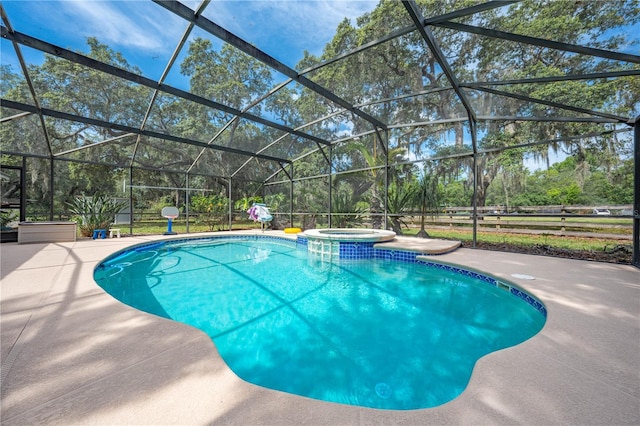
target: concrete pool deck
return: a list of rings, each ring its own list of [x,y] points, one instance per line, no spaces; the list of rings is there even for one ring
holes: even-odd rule
[[[209,337],[194,328],[140,312],[118,302],[96,285],[92,278],[94,266],[110,254],[127,246],[167,238],[158,236],[97,240],[82,239],[75,242],[26,244],[6,243],[1,244],[1,342],[2,370],[0,423],[4,426],[35,424],[85,425],[232,424],[251,425],[436,424],[623,425],[640,423],[640,270],[631,266],[467,249],[432,257],[436,261],[441,260],[484,271],[519,284],[544,302],[548,310],[547,324],[538,335],[518,346],[490,354],[478,361],[467,389],[457,399],[436,408],[410,411],[386,411],[322,402],[259,387],[242,381],[225,366]],[[514,279],[511,274],[531,275],[535,280]],[[273,230],[263,235],[286,235]]]

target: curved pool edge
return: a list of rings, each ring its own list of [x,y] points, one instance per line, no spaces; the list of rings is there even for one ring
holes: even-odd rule
[[[269,235],[262,233],[252,233],[228,231],[222,231],[226,233],[222,235],[219,233],[189,234],[166,237],[162,237],[144,242],[134,243],[114,252],[102,259],[97,261],[96,268],[101,264],[124,253],[131,251],[137,251],[150,250],[157,247],[161,247],[169,243],[175,243],[180,242],[227,238],[253,238],[276,239],[296,244],[296,234]]]
[[[203,246],[212,241],[215,247],[215,240],[247,240],[251,241],[268,240],[287,241],[290,245],[293,241],[289,238],[282,238],[277,236],[247,235],[219,235],[171,238],[134,244],[112,254],[107,258],[116,257],[125,252],[153,251],[157,248],[168,246],[167,253],[172,253],[171,244],[176,243],[176,248],[181,247],[181,243],[187,243],[189,247],[198,247],[198,245],[189,245],[195,241],[203,241]],[[326,403],[351,406],[359,408],[388,411],[396,411],[411,412],[435,409],[441,406],[450,404],[464,394],[471,381],[472,376],[478,362],[482,359],[500,351],[516,347],[533,338],[541,332],[546,322],[546,310],[537,309],[543,317],[539,330],[519,343],[513,344],[488,353],[478,358],[472,367],[469,379],[460,393],[453,398],[435,405],[404,408],[386,408],[328,400],[321,398],[317,400]],[[505,280],[500,280],[484,272],[471,268],[466,267],[450,262],[433,262],[429,256],[415,256],[415,262],[418,267],[426,266],[435,267],[477,279],[487,283],[493,284],[495,288],[504,290],[503,286]],[[317,399],[293,392],[281,391],[279,392],[290,393],[296,397]],[[278,389],[254,383],[256,386],[263,387],[269,391],[278,391]],[[163,318],[172,319],[169,315],[159,315]],[[97,265],[97,268],[104,264],[106,260]],[[251,380],[242,378],[249,383],[253,383]],[[511,290],[512,286],[507,286],[506,290]],[[232,368],[226,362],[227,368]],[[514,292],[508,291],[511,296]],[[217,342],[213,341],[215,347]],[[521,298],[528,302],[526,298]],[[484,284],[479,283],[480,287]],[[218,244],[227,244],[223,242]]]
[[[517,297],[523,300],[539,312],[546,320],[548,316],[548,312],[546,306],[539,297],[535,296],[533,292],[507,279],[499,277],[483,270],[467,266],[462,266],[458,263],[443,261],[439,259],[436,261],[430,256],[416,256],[416,260],[428,267],[432,267],[449,270],[449,271],[477,278],[497,288],[508,292],[512,295]]]
[[[529,290],[507,279],[501,278],[491,273],[478,269],[439,259],[435,261],[433,256],[409,249],[404,250],[397,248],[383,247],[375,247],[381,244],[368,241],[363,243],[371,244],[371,249],[364,252],[365,257],[360,253],[355,257],[347,256],[345,260],[363,260],[376,258],[394,261],[416,263],[447,270],[464,275],[473,276],[495,287],[500,288],[523,300],[539,312],[547,320],[547,309],[545,304]],[[225,235],[215,234],[209,234],[194,236],[175,236],[131,245],[115,252],[96,263],[93,273],[106,262],[127,252],[149,250],[173,243],[220,239],[260,239],[284,241],[301,246],[300,238],[291,238],[297,235],[270,235],[250,233],[230,233]],[[341,262],[343,259],[333,259]],[[357,246],[359,242],[353,242]]]

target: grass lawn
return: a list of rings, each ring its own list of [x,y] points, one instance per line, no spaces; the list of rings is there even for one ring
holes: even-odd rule
[[[512,244],[525,246],[546,245],[569,250],[586,250],[601,251],[609,249],[619,245],[630,245],[632,241],[602,238],[591,238],[567,236],[558,236],[547,234],[538,235],[530,234],[521,234],[490,232],[484,232],[478,231],[476,240],[496,244]],[[427,227],[427,231],[432,238],[454,239],[469,243],[472,241],[472,230],[450,230],[428,229]],[[411,236],[415,236],[420,229],[415,228],[403,229],[403,235]]]
[[[167,231],[167,221],[158,220],[160,221],[154,221],[134,222],[133,231],[133,235],[160,235]],[[189,223],[189,233],[224,231],[228,231],[228,224],[217,226],[212,230],[206,225],[194,223]],[[254,229],[260,229],[260,224],[252,221],[240,222],[233,222],[233,230]],[[182,235],[187,233],[186,221],[177,220],[172,223],[172,231]],[[113,228],[120,228],[122,233],[129,234],[129,225],[114,225]]]
[[[565,220],[565,224],[580,223],[586,223],[612,225],[632,225],[632,218],[624,217],[607,216],[601,217],[578,217],[564,216]],[[548,216],[542,217],[532,217],[524,215],[507,215],[503,216],[499,216],[501,222],[550,222],[554,222],[561,223],[561,217],[552,217]],[[496,216],[484,216],[484,221],[497,221],[498,217]]]
[[[564,216],[564,222],[557,216],[532,217],[525,215],[506,215],[504,216],[499,216],[499,221],[497,216],[485,216],[478,222],[479,226],[490,227],[501,225],[501,227],[513,229],[533,229],[554,231],[565,227],[568,231],[607,234],[621,234],[632,235],[632,218],[624,218],[608,216],[604,217],[576,217]],[[461,218],[453,216],[454,226],[461,227],[471,228],[473,222],[469,217]],[[435,221],[427,219],[427,224],[432,226],[445,225],[449,223],[447,216],[440,216],[438,221]],[[418,221],[414,220],[410,222],[414,227],[418,225]]]

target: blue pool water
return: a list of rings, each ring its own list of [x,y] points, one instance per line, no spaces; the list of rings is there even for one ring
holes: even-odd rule
[[[159,244],[126,251],[108,259],[95,269],[95,280],[113,297],[140,310],[195,326],[209,335],[227,364],[242,379],[261,386],[332,402],[384,409],[414,409],[434,407],[456,398],[466,388],[476,361],[487,353],[518,344],[536,334],[545,324],[545,316],[522,298],[476,277],[415,263],[374,259],[331,263],[315,259],[294,242],[283,240],[215,238]]]

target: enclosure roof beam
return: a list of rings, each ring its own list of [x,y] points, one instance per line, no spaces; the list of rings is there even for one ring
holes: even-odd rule
[[[281,169],[278,170],[274,172],[265,179],[262,183],[264,185],[270,185],[269,180],[270,180],[281,172],[281,171],[285,173],[289,180],[289,181],[286,182],[293,182],[294,180],[292,174],[287,171],[285,165],[281,165]],[[316,151],[321,148],[317,147],[314,151]],[[314,177],[319,177],[322,175],[317,175]]]
[[[78,147],[57,153],[52,155],[55,157],[66,155],[71,153],[106,144],[125,138],[131,136],[135,136],[135,133],[125,133],[125,134],[94,143],[88,144]]]
[[[419,127],[436,125],[441,124],[445,124],[465,122],[469,121],[468,117],[455,117],[455,118],[436,120],[434,120],[423,122],[403,123],[395,125],[390,126],[390,129],[397,129],[411,127]]]
[[[156,167],[144,165],[139,165],[141,164],[135,165],[130,166],[121,166],[124,168],[131,168],[131,169],[148,171],[157,172],[166,172],[180,174],[185,173],[181,170],[176,170]],[[226,179],[226,176],[222,176],[209,174],[200,174],[196,173],[192,175],[197,175],[204,176],[210,178],[222,179]],[[71,161],[76,162],[76,160],[70,160],[61,158],[57,160],[67,161]],[[93,163],[99,165],[105,165],[102,163]]]
[[[306,123],[302,125],[295,128],[295,130],[300,130],[311,125],[324,121],[324,120],[340,114],[347,110],[339,110],[339,111],[332,113],[328,115]],[[271,142],[264,147],[257,151],[257,153],[261,153],[265,151],[273,146],[288,136],[288,134],[284,134]],[[249,159],[239,167],[236,171],[231,174],[232,177],[239,173],[243,168],[247,166],[251,159]],[[324,144],[320,144],[316,142],[316,145],[332,145],[331,142]],[[275,88],[271,91],[278,89],[279,88]],[[318,149],[314,149],[313,152],[314,152]]]
[[[434,87],[416,92],[407,93],[396,97],[387,98],[370,101],[355,105],[358,107],[369,106],[387,102],[392,102],[405,99],[423,96],[435,93],[446,91],[453,90],[453,87],[448,86],[446,87]]]
[[[568,142],[574,140],[581,140],[585,138],[590,138],[608,135],[609,134],[631,132],[631,128],[626,128],[624,129],[610,130],[599,132],[594,132],[580,135],[534,142],[512,145],[488,149],[480,150],[476,154],[487,154],[504,151],[509,149],[533,147],[533,146],[548,145],[560,142]],[[430,161],[436,161],[450,159],[471,157],[474,155],[472,151],[464,152],[437,156],[414,160],[394,163],[392,166],[420,163]]]
[[[432,23],[432,25],[436,26],[479,35],[507,40],[557,50],[565,51],[616,60],[625,62],[640,63],[640,56],[594,48],[584,46],[521,35],[492,29],[451,22]]]
[[[575,122],[579,123],[620,124],[619,120],[603,118],[575,117],[543,117],[505,116],[477,116],[477,121],[530,121],[543,122],[547,121],[554,122]],[[469,121],[467,116],[455,118],[429,121],[423,122],[405,123],[389,126],[389,130],[411,127],[418,127],[465,122]],[[334,145],[374,133],[374,131],[368,131],[363,133],[336,140],[331,144]],[[290,161],[294,163],[318,151],[318,147],[297,157]],[[406,164],[418,162],[425,160],[417,160]],[[446,158],[444,157],[432,158],[435,159]],[[465,154],[466,157],[471,154]],[[275,172],[271,177],[275,176]]]
[[[285,174],[290,180],[293,180],[293,168],[290,164],[289,166],[291,166],[291,170],[289,172],[287,169],[284,164],[283,166],[282,164],[282,170]]]
[[[108,166],[114,168],[130,168],[140,170],[158,171],[167,172],[183,173],[182,171],[176,170],[169,170],[156,167],[137,165],[130,166],[126,164],[104,164],[106,163],[92,160],[74,159],[59,157],[54,160],[83,164],[86,164],[100,166]],[[19,152],[15,152],[3,151],[3,154],[30,158],[45,159],[50,159],[50,155],[40,154],[35,154]],[[204,176],[218,178],[223,178],[225,177],[214,175],[203,175]]]
[[[317,145],[318,150],[320,151],[324,158],[327,165],[328,165],[331,171],[332,167],[331,161],[323,149],[321,145]]]
[[[394,39],[410,33],[416,30],[416,26],[412,25],[394,31],[383,37],[369,42],[347,52],[345,52],[325,61],[307,68],[300,72],[300,75],[304,75],[315,70],[319,69],[343,59]],[[451,20],[488,10],[505,6],[509,4],[514,3],[521,0],[500,0],[498,1],[492,1],[485,3],[462,9],[445,14],[425,19],[424,25]]]
[[[234,47],[265,64],[271,68],[283,74],[304,86],[359,116],[375,126],[383,129],[387,126],[377,119],[352,105],[332,92],[303,76],[296,71],[249,43],[210,20],[202,16],[197,16],[191,9],[177,1],[173,0],[153,0],[153,1],[175,14],[190,22],[194,23],[199,27]]]
[[[42,115],[75,122],[79,122],[104,128],[112,129],[140,135],[192,145],[246,156],[260,158],[271,161],[282,162],[288,163],[291,160],[264,155],[229,147],[216,145],[210,145],[206,143],[163,133],[147,130],[143,130],[133,127],[116,123],[109,122],[92,118],[79,116],[50,109],[41,108]],[[26,111],[36,112],[35,106],[4,99],[0,99],[0,106]]]
[[[320,138],[297,131],[289,127],[260,117],[249,113],[245,113],[235,108],[204,98],[183,90],[164,84],[158,83],[151,79],[99,61],[27,35],[19,32],[10,33],[6,27],[0,26],[1,36],[18,43],[96,70],[163,92],[233,115],[273,128],[293,134],[315,142],[326,144],[328,142]]]
[[[522,0],[496,0],[483,3],[444,14],[424,19],[422,23],[425,26],[448,21],[470,15],[476,14],[485,11],[503,7],[520,1]]]
[[[280,169],[273,173],[264,180],[263,185],[270,185],[271,183],[267,182],[270,180],[279,173],[285,169],[283,168]],[[292,181],[291,176],[290,177],[288,173],[286,173],[288,178],[289,178],[289,182]]]
[[[0,123],[6,122],[9,121],[23,117],[31,115],[33,115],[33,113],[31,112],[23,112],[8,117],[4,117],[0,118]]]
[[[476,118],[480,121],[512,121],[516,122],[520,121],[525,122],[525,121],[536,122],[564,122],[587,123],[610,123],[619,124],[620,120],[592,117],[544,117],[522,116],[479,116]]]
[[[448,86],[449,87],[434,88],[406,94],[391,98],[387,98],[359,104],[355,105],[359,107],[375,105],[380,103],[389,102],[415,97],[423,96],[429,94],[444,91],[453,90],[453,88]],[[295,129],[300,130],[311,125],[315,124],[349,111],[345,109],[340,109],[317,119],[303,124]],[[407,124],[389,124],[387,125],[389,129],[400,127],[409,127],[413,125],[411,122]],[[462,119],[453,119],[453,121],[468,121],[466,117]],[[332,146],[335,142],[343,140],[342,139],[328,143]],[[272,146],[272,143],[265,148]],[[261,150],[257,152],[263,152]]]
[[[194,26],[192,23],[189,23],[175,49],[158,81],[159,85],[163,83],[174,64],[177,58],[188,38]],[[148,106],[147,110],[140,126],[141,131],[145,127],[160,90],[155,89]],[[135,160],[140,142],[140,137],[139,134],[131,157],[131,165]],[[204,10],[211,0],[203,0],[195,13],[200,13]],[[186,171],[189,173],[190,169]]]
[[[245,107],[242,111],[244,113],[258,104],[287,85],[291,80],[279,84],[264,95],[258,98]],[[211,144],[218,139],[219,136],[223,134],[225,130],[235,122],[235,121],[239,119],[236,115],[233,119],[228,121],[211,139],[208,143]],[[262,153],[267,147],[271,147],[278,141],[284,138],[291,133],[286,133],[267,145],[268,146],[255,152],[257,153]],[[204,153],[204,148],[186,172],[189,173]],[[237,173],[251,161],[251,159],[249,159],[239,167],[236,171],[232,173],[230,177],[234,177]],[[328,145],[331,144],[327,141],[322,142],[316,141],[316,143],[320,143]],[[298,131],[300,128],[293,129]]]
[[[241,110],[243,114],[249,111],[249,110],[280,90],[293,80],[290,79],[277,85],[264,95],[258,98]],[[237,115],[234,118],[230,120],[210,139],[209,144],[213,144],[223,133],[229,126],[239,119]],[[194,14],[198,17],[207,7],[211,0],[203,0]],[[205,152],[204,147],[185,173],[190,173]],[[186,31],[178,48],[181,49],[186,41],[188,34]],[[193,22],[189,22],[188,32],[190,32],[196,24]],[[238,173],[240,169],[239,169],[230,176],[233,177]],[[316,143],[324,143],[329,144],[329,142],[324,142],[316,141]],[[252,160],[248,159],[243,166]],[[178,51],[176,48],[176,55]]]
[[[137,170],[154,171],[175,173],[178,174],[182,174],[185,172],[181,170],[172,170],[162,169],[146,166],[138,166],[134,165],[130,168]],[[211,174],[203,175],[196,173],[195,174],[191,174],[191,176],[204,176],[208,178],[221,179],[227,179],[227,176],[215,175],[209,175]],[[200,188],[201,189],[191,189],[194,191],[204,191],[208,192],[213,190],[208,190]],[[144,185],[133,185],[132,188],[140,187]],[[145,186],[148,188],[150,186]],[[185,188],[182,189],[185,190]]]
[[[382,150],[384,155],[388,162],[388,150],[383,141],[383,139],[380,133],[376,128],[375,130],[375,136],[377,136],[378,137],[373,139],[375,139],[374,144],[377,142],[378,142]]]
[[[92,160],[78,159],[74,159],[62,157],[57,157],[59,158],[55,158],[55,161],[64,161],[74,163],[85,164],[99,166],[107,166],[111,168],[120,168],[124,169],[130,166],[126,164],[106,164],[103,162]],[[21,154],[24,156],[38,158],[42,158],[41,156],[27,155]],[[155,170],[158,171],[160,170]]]
[[[575,140],[582,140],[586,138],[591,138],[620,133],[629,132],[633,129],[627,128],[623,129],[609,130],[604,131],[565,137],[534,142],[512,145],[501,147],[486,149],[477,152],[480,154],[499,152],[509,149],[520,148],[525,148],[543,145],[549,145],[561,142],[569,142]]]
[[[170,170],[157,167],[142,165],[135,165],[130,166],[126,164],[109,164],[108,166],[119,168],[130,168],[138,170],[142,170],[162,172],[185,173],[181,170]],[[50,159],[50,155],[8,151],[3,150],[2,153],[6,155],[31,158],[44,159]],[[61,161],[92,165],[101,166],[105,166],[105,163],[91,160],[73,159],[62,157],[58,157],[55,161]],[[190,175],[202,176],[221,179],[230,179],[226,176],[198,173],[191,173]],[[238,180],[254,182],[264,184],[264,182],[240,177],[235,178]],[[272,175],[278,174],[280,170],[279,171]]]
[[[640,75],[640,69],[629,69],[631,70],[626,70],[606,72],[585,74],[570,75],[546,77],[528,78],[496,81],[470,82],[461,83],[461,85],[468,88],[472,88],[486,86],[509,85],[546,83],[551,83],[565,81],[587,80],[591,80],[607,78],[613,78]]]
[[[375,130],[370,130],[361,133],[336,140],[331,145],[336,145],[340,143],[348,141],[352,139],[357,139],[361,137],[377,133]],[[318,151],[319,148],[315,148],[291,160],[292,164]]]
[[[257,155],[262,153],[289,135],[285,134],[278,138],[268,144],[268,145],[261,149],[257,151]],[[237,170],[230,175],[230,177],[234,177],[246,166],[250,163],[251,159],[249,158],[240,166],[239,166]]]
[[[17,151],[12,151],[2,149],[2,155],[21,157],[33,158],[44,159],[50,159],[51,157],[52,156],[46,154],[30,153],[21,152]]]
[[[369,42],[347,52],[345,52],[325,61],[307,68],[301,71],[299,75],[304,75],[316,70],[324,67],[361,52],[394,39],[415,31],[415,26],[407,26],[409,27],[402,28],[391,33],[384,37]]]
[[[623,123],[628,122],[628,118],[606,113],[591,110],[583,108],[570,106],[568,105],[556,102],[539,99],[517,94],[483,87],[475,86],[473,89],[497,95],[511,98],[519,100],[567,110],[574,112],[611,119]]]
[[[475,113],[465,94],[460,88],[459,83],[438,43],[430,29],[426,28],[423,24],[425,20],[421,15],[418,6],[414,0],[403,0],[402,2],[425,42],[426,42],[435,59],[441,67],[444,73],[463,105],[468,114],[471,121],[475,121]]]

